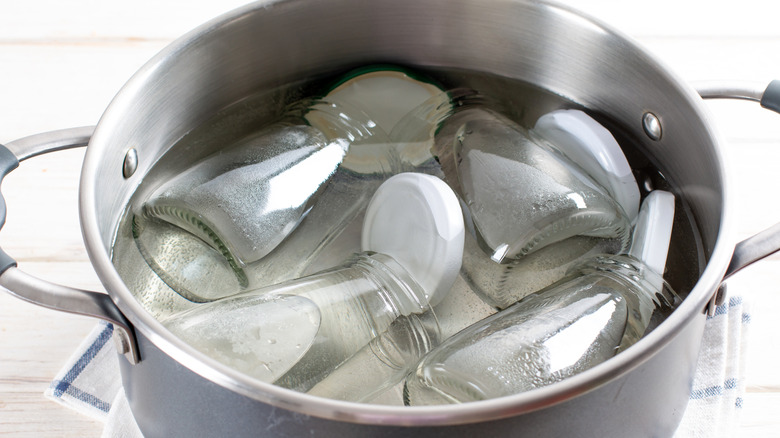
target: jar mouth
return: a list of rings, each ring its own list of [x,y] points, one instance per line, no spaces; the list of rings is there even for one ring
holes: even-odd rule
[[[371,278],[380,286],[379,290],[388,304],[392,306],[396,314],[405,316],[433,311],[424,290],[401,264],[389,255],[368,251],[355,255],[352,261],[356,267],[360,267],[367,276]]]
[[[569,275],[582,275],[583,273],[596,272],[606,276],[630,289],[648,291],[647,296],[652,302],[647,305],[653,305],[653,311],[647,328],[641,336],[645,336],[654,330],[662,322],[666,319],[682,304],[683,300],[666,280],[661,275],[629,255],[604,255],[596,257],[570,270]]]
[[[384,363],[392,369],[403,371],[415,364],[424,354],[432,350],[440,341],[441,335],[437,320],[433,312],[427,312],[422,315],[413,314],[408,316],[400,316],[393,324],[397,330],[390,329],[372,340],[369,345],[373,353]]]

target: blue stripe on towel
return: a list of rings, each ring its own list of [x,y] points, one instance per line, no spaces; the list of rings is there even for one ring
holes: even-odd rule
[[[737,389],[738,380],[735,378],[730,378],[725,380],[723,385],[712,386],[701,389],[695,389],[690,392],[690,400],[697,400],[722,395],[727,390]],[[741,407],[741,398],[737,398],[737,407]]]
[[[86,392],[67,382],[56,380],[52,382],[52,386],[56,385],[58,389],[55,389],[56,394],[55,395],[59,397],[64,393],[66,393],[70,396],[98,409],[104,412],[108,413],[111,407],[110,403],[103,400],[92,394]],[[67,389],[64,391],[60,391],[59,388],[61,386]]]
[[[65,393],[79,400],[89,404],[103,411],[108,412],[110,404],[74,386],[73,383],[111,338],[113,331],[113,324],[107,324],[95,340],[75,363],[73,367],[68,371],[62,380],[56,380],[52,382],[50,386],[55,397],[60,397]]]
[[[720,384],[716,386],[713,386],[702,389],[696,390],[692,390],[690,396],[690,400],[696,400],[721,395],[723,392],[723,388]]]

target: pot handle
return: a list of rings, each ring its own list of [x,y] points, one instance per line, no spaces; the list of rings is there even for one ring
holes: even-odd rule
[[[129,322],[107,294],[82,290],[54,284],[30,275],[19,269],[16,261],[0,248],[0,285],[13,295],[28,302],[56,310],[99,318],[114,324],[114,339],[117,344],[117,350],[123,353],[133,365],[140,361],[134,330]],[[19,162],[38,155],[87,145],[95,127],[81,127],[43,133],[16,140],[5,145],[0,144],[0,185],[5,176],[18,167]],[[4,199],[0,193],[0,230],[5,223],[6,215],[6,205]]]
[[[760,84],[746,82],[742,83],[724,82],[702,82],[695,85],[696,90],[703,99],[733,99],[754,101],[760,103],[762,107],[780,113],[780,80],[774,80],[767,86]],[[730,264],[724,276],[724,280],[740,270],[761,259],[780,251],[780,223],[737,244],[734,251]]]
[[[704,82],[695,85],[696,90],[703,99],[733,99],[755,101],[765,108],[780,113],[780,80],[774,80],[767,86],[754,83]],[[780,224],[777,224],[755,235],[740,242],[736,245],[729,265],[724,276],[724,281],[737,272],[757,261],[780,251]],[[716,305],[722,304],[717,301],[724,295],[718,291],[712,299],[708,307],[708,312],[713,312]]]
[[[699,82],[694,85],[699,95],[704,99],[729,99],[746,100],[758,102],[765,108],[780,113],[780,80],[774,80],[767,86],[762,83],[744,82],[720,82],[716,81],[708,82]]]

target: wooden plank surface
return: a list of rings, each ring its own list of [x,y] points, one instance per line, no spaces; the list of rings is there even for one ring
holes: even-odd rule
[[[95,124],[108,103],[133,72],[171,40],[211,18],[244,2],[234,0],[210,1],[137,0],[132,2],[96,0],[30,0],[23,2],[0,1],[0,142],[47,130]],[[638,40],[684,80],[728,79],[766,82],[780,75],[780,28],[776,26],[777,6],[766,0],[744,0],[740,2],[659,0],[653,3],[611,0],[566,0],[571,5],[602,19]],[[0,292],[0,435],[25,437],[100,436],[101,424],[73,413],[41,396],[48,383],[94,324],[91,320],[38,308]],[[53,281],[90,289],[101,288],[83,250],[78,222],[77,187],[83,151],[75,150],[31,160],[7,178],[2,188],[9,205],[8,223],[0,235],[0,243],[27,271]],[[780,220],[780,205],[775,201],[776,169],[780,159],[780,117],[751,104],[739,102],[709,102],[716,123],[727,142],[735,184],[734,208],[737,212],[738,236],[747,237]],[[775,311],[780,303],[780,258],[773,257],[739,274],[731,286],[750,292],[753,316],[749,349],[748,388],[739,436],[776,436],[780,430],[780,377],[776,371],[780,363],[780,339]]]

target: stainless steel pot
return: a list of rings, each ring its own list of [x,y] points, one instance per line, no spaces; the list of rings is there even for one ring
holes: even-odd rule
[[[40,135],[15,141],[0,149],[0,174],[7,174],[22,160],[44,153],[89,143],[80,186],[80,209],[83,233],[91,261],[109,295],[72,289],[27,276],[5,253],[0,256],[0,284],[23,299],[57,309],[99,317],[114,322],[124,387],[136,420],[146,436],[471,436],[475,434],[494,436],[568,436],[573,429],[581,436],[664,436],[673,433],[686,406],[707,310],[716,303],[719,289],[726,276],[780,248],[780,229],[772,229],[735,246],[731,236],[732,207],[727,195],[729,184],[721,143],[698,94],[620,33],[565,7],[535,1],[401,0],[289,0],[257,2],[218,18],[177,40],[140,70],[116,96],[95,130],[84,128]],[[153,166],[179,138],[224,108],[247,96],[291,82],[335,73],[379,61],[425,68],[460,68],[525,81],[569,99],[624,126],[683,196],[698,226],[706,268],[682,304],[662,325],[633,347],[600,366],[551,387],[499,399],[463,405],[407,408],[355,404],[321,399],[253,381],[184,345],[141,307],[112,265],[109,255],[118,225],[132,194]],[[780,102],[777,84],[765,90],[719,87],[701,90],[704,97],[752,98],[777,111]]]

